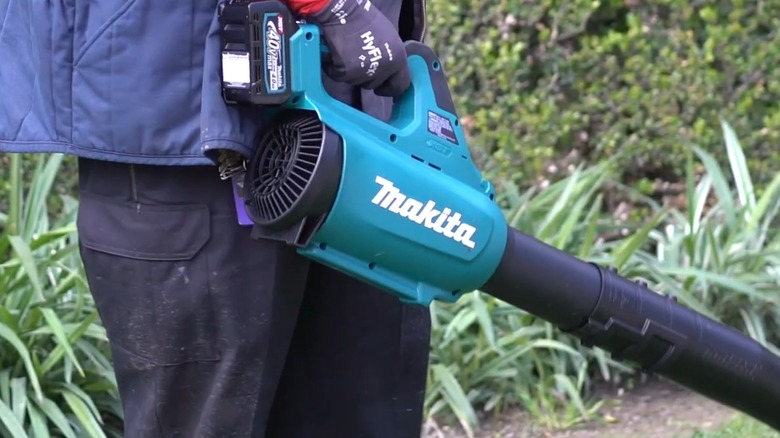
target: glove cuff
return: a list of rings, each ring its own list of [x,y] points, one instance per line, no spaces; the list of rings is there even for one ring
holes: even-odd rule
[[[365,20],[365,18],[359,18],[360,15],[365,16],[372,7],[371,0],[327,0],[321,10],[306,17],[311,21],[322,26],[333,25],[341,25],[351,23],[358,20]]]
[[[291,11],[297,15],[305,17],[313,15],[325,10],[326,10],[331,0],[286,0],[287,5]]]

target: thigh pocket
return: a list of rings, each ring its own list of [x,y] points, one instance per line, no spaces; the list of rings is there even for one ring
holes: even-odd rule
[[[78,222],[82,256],[91,290],[112,344],[151,364],[172,365],[195,361],[218,360],[217,331],[210,293],[208,255],[205,249],[210,236],[210,214],[206,205],[153,205],[113,201],[82,192]]]

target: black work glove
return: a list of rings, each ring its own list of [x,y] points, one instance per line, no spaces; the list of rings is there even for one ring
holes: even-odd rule
[[[308,17],[309,21],[318,25],[330,53],[323,53],[323,65],[326,73],[334,80],[374,91],[377,95],[394,97],[403,93],[410,86],[410,78],[405,47],[394,25],[368,0],[331,0],[324,9]]]

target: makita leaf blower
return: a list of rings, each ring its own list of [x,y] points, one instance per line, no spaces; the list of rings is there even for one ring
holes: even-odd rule
[[[678,304],[674,299],[649,290],[646,285],[623,278],[613,270],[579,260],[509,226],[494,198],[494,189],[473,163],[439,59],[429,47],[417,41],[406,42],[413,86],[398,100],[391,120],[385,123],[327,95],[318,65],[323,49],[317,27],[296,19],[283,4],[274,0],[257,1],[233,0],[224,4],[220,13],[222,29],[223,95],[228,103],[266,107],[274,125],[259,134],[253,155],[235,158],[226,153],[222,165],[223,177],[235,180],[236,202],[242,223],[252,227],[253,238],[279,239],[296,246],[299,254],[385,289],[404,301],[426,306],[434,300],[453,302],[465,292],[480,290],[552,323],[592,347],[598,347],[643,370],[661,375],[716,401],[736,409],[780,430],[780,359],[751,338]]]

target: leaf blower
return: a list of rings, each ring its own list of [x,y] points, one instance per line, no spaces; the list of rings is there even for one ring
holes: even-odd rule
[[[647,285],[621,277],[614,269],[582,261],[509,226],[495,198],[495,187],[483,178],[472,158],[449,91],[443,66],[432,49],[418,41],[405,42],[413,84],[395,103],[391,119],[382,121],[331,97],[324,88],[319,65],[324,48],[317,26],[299,20],[277,0],[230,0],[221,6],[223,97],[227,103],[265,108],[272,125],[258,134],[251,157],[224,153],[220,165],[223,178],[233,180],[240,224],[252,227],[252,237],[285,241],[306,257],[386,290],[406,302],[427,306],[434,300],[454,302],[465,292],[479,290],[549,322],[589,347],[598,347],[641,370],[663,376],[717,402],[743,412],[780,431],[780,359],[757,342],[734,329],[678,304],[674,299],[648,289]]]

